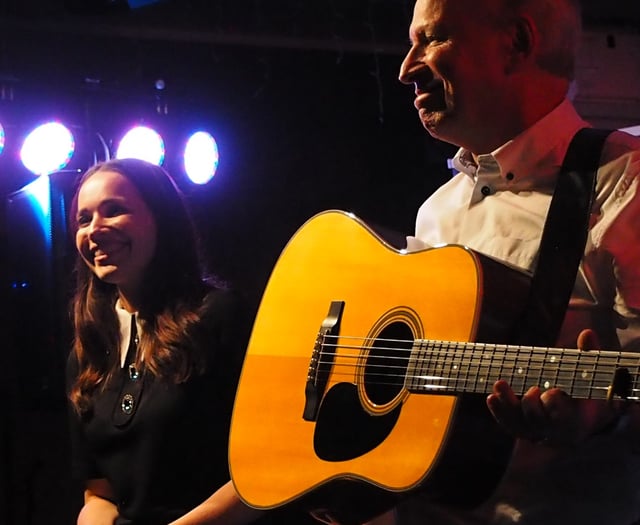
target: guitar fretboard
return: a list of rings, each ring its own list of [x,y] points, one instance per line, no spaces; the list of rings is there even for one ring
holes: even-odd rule
[[[576,398],[593,399],[607,399],[615,377],[619,384],[620,370],[630,383],[624,387],[624,397],[633,400],[639,399],[638,375],[640,370],[640,355],[632,352],[595,351],[582,351],[575,349],[547,348],[444,341],[416,340],[411,351],[405,384],[408,390],[415,393],[489,393],[495,381],[502,379],[508,381],[516,394],[521,395],[532,386],[538,386],[544,390],[557,387]]]

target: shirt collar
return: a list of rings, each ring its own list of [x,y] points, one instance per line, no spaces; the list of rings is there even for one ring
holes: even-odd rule
[[[578,130],[588,126],[588,123],[582,120],[569,100],[565,99],[562,103],[532,126],[517,136],[489,154],[478,156],[481,165],[483,161],[497,163],[500,169],[500,176],[504,178],[509,174],[514,183],[524,183],[526,179],[533,177],[536,179],[555,176],[563,161],[571,140]],[[477,166],[470,151],[461,148],[456,154],[453,160],[453,165],[455,169],[470,176],[475,177]]]
[[[131,333],[131,329],[132,313],[127,311],[122,305],[119,298],[117,300],[115,306],[116,313],[119,321],[120,335],[120,357],[121,367],[124,367],[126,360],[129,344]],[[137,315],[135,315],[137,334],[142,334],[141,325]]]

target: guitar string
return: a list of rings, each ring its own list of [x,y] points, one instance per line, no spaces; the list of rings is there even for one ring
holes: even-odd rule
[[[499,379],[508,379],[512,382],[518,382],[525,381],[533,375],[538,375],[542,372],[543,377],[557,376],[552,383],[554,387],[569,386],[575,389],[584,389],[585,385],[575,387],[574,374],[570,372],[565,373],[566,378],[560,373],[556,373],[561,367],[535,366],[530,366],[520,371],[507,374],[496,372],[492,373],[487,367],[479,366],[467,368],[474,377],[470,378],[461,378],[457,376],[451,376],[441,375],[447,371],[438,366],[428,368],[427,371],[431,370],[431,375],[425,372],[409,375],[405,373],[406,368],[402,366],[396,366],[384,364],[357,364],[335,363],[330,360],[321,360],[319,364],[333,365],[336,375],[351,376],[354,370],[365,369],[368,378],[381,378],[375,384],[391,384],[388,379],[429,379],[433,381],[449,382],[454,384],[475,383],[486,381],[495,381]],[[594,375],[587,374],[579,380],[589,383],[594,388],[608,389],[612,375],[618,367],[609,366],[609,370],[605,369],[600,370]],[[464,362],[459,366],[455,364],[454,374],[465,373]],[[352,359],[360,359],[360,356],[340,356]],[[540,382],[533,382],[539,386]],[[640,391],[635,387],[633,391]],[[485,372],[484,376],[480,375]]]
[[[447,361],[440,358],[426,366],[417,374],[407,377],[420,378],[424,376],[426,371],[431,371],[432,379],[448,380],[458,383],[469,380],[460,378],[460,373],[469,370],[470,374],[478,375],[484,373],[489,378],[497,380],[501,377],[515,379],[521,377],[525,379],[533,374],[542,375],[547,378],[554,377],[554,384],[558,385],[567,380],[571,380],[579,373],[582,381],[589,381],[597,386],[598,382],[607,386],[613,374],[619,367],[615,365],[602,365],[596,370],[591,370],[589,366],[577,366],[581,364],[579,360],[567,361],[554,365],[532,362],[528,360],[520,363],[507,361],[492,368],[491,365],[474,364],[472,360],[461,359],[450,365]],[[405,377],[406,368],[399,357],[394,359],[400,360],[400,365],[386,363],[382,364],[371,363],[351,365],[343,364],[338,366],[348,369],[346,373],[355,368],[367,368],[369,376],[392,377],[388,372],[400,371],[395,377]],[[340,356],[354,360],[361,360],[361,355],[355,354],[350,356]],[[562,365],[571,365],[575,365],[574,370],[562,371]],[[441,375],[451,370],[458,376],[452,377],[446,377]],[[512,369],[511,373],[504,373],[505,364]],[[331,360],[321,360],[320,364],[332,364]],[[375,373],[378,369],[381,373]]]
[[[487,392],[490,385],[499,379],[505,379],[509,381],[515,392],[521,394],[531,386],[543,386],[539,380],[527,382],[533,374],[525,374],[519,376],[489,375],[485,377],[478,376],[467,378],[417,375],[409,376],[410,382],[408,389],[413,391],[420,390],[440,390],[444,393],[460,391],[467,392]],[[605,398],[610,387],[613,374],[609,374],[606,378],[596,379],[584,379],[585,385],[576,385],[573,378],[566,383],[555,381],[543,388],[563,388],[576,397],[586,398],[597,397],[593,394],[601,392],[601,398]],[[365,383],[369,385],[384,386],[405,386],[406,374],[373,373],[367,370]],[[349,381],[353,379],[353,369],[362,368],[367,365],[348,366],[343,364],[334,365],[333,375],[337,378],[343,378]],[[640,388],[636,387],[638,380],[634,380],[626,398],[633,399],[639,397],[632,395],[640,392]],[[416,380],[430,379],[430,381],[416,384]],[[335,370],[336,367],[343,370]]]
[[[416,342],[420,348],[429,347],[453,347],[458,350],[464,349],[501,350],[518,353],[526,350],[532,354],[577,355],[597,358],[601,356],[614,358],[623,357],[640,362],[640,356],[637,352],[623,351],[591,350],[582,350],[571,348],[548,348],[523,345],[515,345],[442,340],[421,339],[415,340],[384,338],[376,338],[375,341],[413,346]],[[351,347],[361,349],[364,345],[356,343],[371,341],[371,337],[324,335],[324,339],[337,341],[338,339],[357,342]],[[368,345],[372,348],[394,351],[411,352],[415,350],[414,348],[400,348],[396,346],[378,346]],[[342,344],[341,347],[349,348],[351,346]]]
[[[629,352],[625,355],[613,352],[609,355],[572,349],[557,353],[541,350],[523,354],[521,350],[529,350],[528,346],[511,349],[496,358],[495,354],[486,353],[486,346],[483,345],[480,353],[470,343],[453,343],[455,349],[448,348],[443,351],[441,345],[435,353],[436,362],[450,362],[452,357],[459,358],[462,363],[466,362],[473,363],[481,359],[494,362],[498,360],[503,367],[507,364],[525,364],[530,366],[536,363],[542,363],[545,368],[559,367],[567,363],[581,364],[585,368],[589,366],[601,368],[610,367],[614,369],[624,366],[640,366],[640,355]],[[348,345],[324,343],[325,348],[340,348],[354,351],[354,356],[360,356],[365,349],[370,353],[377,351],[388,351],[398,353],[394,356],[388,355],[380,356],[387,359],[403,361],[410,360],[415,353],[415,349],[404,349],[392,347]],[[478,366],[487,366],[480,363]]]
[[[441,383],[420,385],[421,388],[450,389],[465,383],[484,387],[485,381],[492,383],[501,377],[515,383],[525,381],[536,373],[540,379],[534,383],[539,387],[545,377],[553,380],[546,379],[545,388],[560,387],[579,392],[607,391],[614,372],[622,366],[637,369],[629,392],[640,392],[636,387],[639,356],[630,352],[584,351],[574,349],[542,348],[462,342],[418,340],[418,350],[437,349],[429,360],[430,367],[422,367],[421,373],[411,376],[404,372],[407,367],[387,364],[358,364],[355,368],[366,367],[368,381],[377,378],[375,384],[398,385],[398,381],[387,381],[390,379],[429,379]],[[415,353],[415,348],[410,349],[376,345],[365,349],[370,352],[377,351],[398,352],[406,356],[374,355],[374,358],[410,362]],[[356,351],[350,356],[339,356],[358,360],[362,358],[363,346],[330,344],[325,342],[322,348],[346,349]],[[376,342],[412,344],[417,342],[397,339],[377,339]],[[441,376],[449,367],[455,371],[456,377]],[[318,364],[330,364],[343,368],[347,365],[321,360]],[[369,341],[365,338],[341,336],[346,340]],[[495,353],[487,354],[487,349],[505,351],[496,358]],[[336,375],[350,375],[351,368],[346,372],[335,371]],[[388,374],[389,370],[401,370],[401,374]],[[466,378],[459,378],[460,370],[466,371]],[[504,374],[505,367],[512,368],[511,373]],[[477,363],[479,354],[482,360],[490,363]],[[576,386],[576,379],[587,384]],[[324,338],[337,340],[339,336],[329,336]],[[549,358],[555,359],[562,358],[557,362],[549,362]],[[450,366],[452,356],[458,359]],[[568,370],[570,364],[575,365],[573,371]],[[425,375],[425,369],[433,373]],[[525,349],[529,354],[523,358]],[[604,359],[614,360],[608,364]],[[518,375],[512,370],[517,367]],[[579,371],[582,377],[576,378]],[[383,372],[372,371],[374,368]],[[624,363],[625,359],[632,362]],[[325,350],[324,355],[329,355]]]
[[[444,347],[446,356],[450,354],[464,356],[477,354],[479,349],[484,357],[495,359],[496,351],[502,351],[502,355],[528,356],[532,360],[537,357],[544,359],[551,358],[552,360],[558,357],[565,359],[577,357],[579,361],[589,364],[599,365],[606,359],[615,361],[615,365],[619,367],[623,359],[631,361],[630,366],[635,363],[640,365],[640,354],[633,352],[623,352],[599,350],[586,351],[577,349],[561,348],[541,348],[529,346],[523,346],[465,342],[430,340],[418,340],[418,350],[435,349],[440,354]],[[397,346],[388,346],[357,344],[359,342],[367,343],[371,339],[351,336],[325,336],[325,338],[336,341],[340,338],[344,340],[357,341],[354,345],[340,344],[340,348],[351,349],[362,351],[363,349],[394,352],[405,354],[411,354],[415,352],[416,348],[401,348]],[[376,339],[388,343],[398,343],[402,345],[416,344],[414,340],[388,339]],[[322,345],[329,347],[338,347],[336,343],[326,343]]]

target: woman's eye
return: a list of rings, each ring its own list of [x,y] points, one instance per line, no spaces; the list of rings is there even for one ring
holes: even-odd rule
[[[87,215],[79,215],[77,218],[77,224],[80,226],[84,226],[90,223],[90,217]]]
[[[121,205],[117,204],[110,204],[105,211],[105,215],[108,217],[113,217],[127,213],[127,211],[125,207]]]

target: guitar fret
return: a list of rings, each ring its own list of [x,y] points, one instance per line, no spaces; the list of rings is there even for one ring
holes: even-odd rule
[[[554,357],[555,357],[556,373],[554,384],[555,387],[561,388],[571,395],[575,391],[576,381],[576,374],[577,366],[579,361],[576,355],[571,353],[563,353],[556,350]],[[573,363],[574,367],[563,366]]]
[[[409,390],[414,390],[419,389],[419,381],[424,369],[426,360],[424,357],[426,354],[426,349],[427,343],[424,341],[414,341],[414,343],[410,358],[408,369],[409,385]],[[417,351],[415,350],[417,345]]]
[[[417,356],[413,350],[409,361],[408,371],[411,372],[410,377],[411,381],[411,385],[414,389],[418,387],[417,382],[421,372],[424,365],[424,361],[423,357],[425,352],[424,351],[425,343],[422,341],[418,341],[417,344],[418,347]],[[414,342],[414,350],[416,346],[416,342]]]
[[[538,364],[537,369],[538,373],[537,374],[537,378],[534,384],[541,387],[543,382],[544,360],[543,356],[541,363],[539,358],[540,350],[538,349],[533,349],[532,354],[532,359],[537,357]],[[532,372],[535,370],[531,367]]]
[[[549,350],[547,354],[549,357],[549,363],[555,363],[555,372],[553,381],[553,385],[557,388],[560,384],[560,373],[561,367],[562,357],[560,352],[556,351]],[[550,357],[549,354],[553,354]],[[557,364],[556,362],[557,359]]]
[[[478,371],[473,370],[476,361],[476,357],[475,355],[476,351],[474,346],[471,351],[466,353],[467,361],[466,371],[465,386],[465,391],[470,392],[474,392],[473,380]]]
[[[577,356],[574,362],[575,366],[573,368],[573,373],[571,377],[571,379],[569,391],[570,395],[574,395],[577,390],[576,382],[578,374],[578,370],[579,368],[578,366],[580,361]]]
[[[482,369],[482,360],[484,348],[480,347],[480,352],[476,351],[474,357],[475,357],[474,361],[475,365],[474,367],[473,382],[473,392],[478,392],[478,378],[481,373]],[[477,351],[479,347],[475,347]]]
[[[450,388],[455,391],[456,390],[460,390],[460,380],[459,382],[460,367],[458,359],[457,360],[458,350],[457,345],[448,345],[448,353],[452,356],[450,359],[450,370],[449,374],[452,379],[449,384]]]
[[[408,389],[415,392],[450,393],[454,394],[467,392],[486,393],[497,379],[505,379],[517,395],[522,395],[532,386],[537,386],[543,390],[559,388],[576,398],[606,399],[609,389],[617,370],[623,368],[628,370],[630,385],[622,385],[628,392],[615,392],[636,399],[640,392],[640,355],[630,352],[582,351],[576,349],[540,348],[523,346],[493,345],[478,343],[416,340],[411,348],[405,383]]]
[[[523,366],[522,359],[521,347],[517,346],[514,350],[514,374],[512,381],[512,387],[514,391],[519,394],[523,393],[524,386],[524,382],[529,365],[528,360]]]
[[[591,374],[588,394],[590,398],[594,395],[594,384],[596,380],[597,373],[597,369],[600,363],[600,355],[596,353],[595,359],[593,362]]]
[[[457,343],[454,347],[454,353],[456,357],[455,361],[456,373],[456,377],[455,388],[461,391],[465,391],[466,382],[464,377],[466,374],[466,368],[464,362],[466,352],[464,346],[460,347]]]
[[[468,359],[468,351],[459,353],[461,357],[460,364],[460,370],[464,372],[463,377],[461,381],[461,385],[460,389],[465,392],[467,391],[468,385],[469,372]]]
[[[588,391],[587,395],[590,397],[593,395],[594,391],[594,383],[596,375],[597,367],[599,359],[599,355],[597,353],[595,356],[595,360],[592,361],[591,371],[590,376]]]
[[[472,382],[473,372],[473,365],[475,361],[475,345],[471,349],[463,354],[465,358],[465,370],[464,391],[469,392],[473,392]]]
[[[506,353],[503,349],[500,353],[501,357],[500,364],[500,366],[498,374],[498,378],[502,378],[504,376],[505,366],[507,355],[507,351]]]
[[[479,346],[475,344],[473,351],[470,355],[469,379],[468,386],[470,392],[477,392],[477,380],[480,366],[479,365],[480,360],[479,353]]]
[[[520,394],[524,393],[526,382],[528,376],[530,365],[530,359],[527,358],[524,363],[522,362],[523,356],[521,347],[517,347],[515,354],[515,361],[516,365],[515,368],[517,375],[517,379],[516,384],[518,385],[514,391]]]
[[[511,349],[506,348],[504,352],[504,365],[506,368],[510,362],[511,364],[509,367],[511,371],[510,375],[507,379],[510,384],[515,386],[516,361],[516,356],[515,352]]]
[[[587,366],[589,362],[594,363],[592,355],[585,355],[583,356],[578,356],[577,362],[579,363],[578,372],[576,375],[576,383],[579,383],[574,390],[574,394],[578,396],[587,398],[590,397],[592,390],[592,382],[595,368],[592,363],[591,367]]]
[[[477,381],[479,384],[477,391],[482,392],[486,391],[486,387],[493,360],[493,350],[488,351],[486,344],[483,344],[479,364],[479,375]]]
[[[442,386],[441,380],[442,374],[442,342],[439,342],[437,346],[437,350],[435,353],[435,360],[434,360],[430,383],[432,388],[437,389]]]

